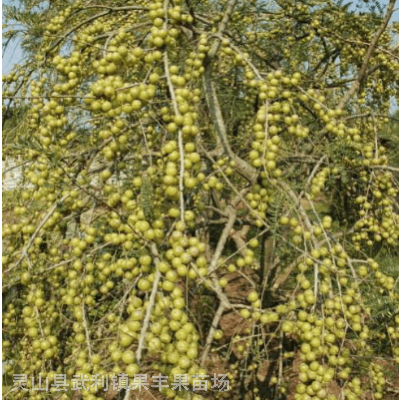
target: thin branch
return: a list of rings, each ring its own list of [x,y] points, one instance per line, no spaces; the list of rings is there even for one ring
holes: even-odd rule
[[[126,32],[135,31],[140,28],[143,27],[147,26],[151,26],[153,24],[150,22],[145,22],[143,23],[139,23],[135,25],[129,26],[129,27],[122,30],[122,32]],[[95,36],[93,40],[95,42],[102,39],[106,39],[111,35],[117,34],[121,32],[121,29],[115,29],[117,30],[110,31],[106,33]]]
[[[11,171],[24,165],[32,162],[31,160],[27,160],[23,162],[18,164],[14,165],[11,167],[7,169],[2,171],[2,174],[6,174]]]
[[[39,326],[41,333],[42,338],[44,338],[45,337],[41,321],[40,317],[40,313],[39,310],[37,306],[35,306],[35,310],[37,315],[37,318]]]
[[[307,180],[305,187],[305,189],[306,191],[311,183],[311,182],[319,168],[323,161],[325,160],[326,156],[325,154],[324,156],[322,156],[315,166]]]
[[[25,248],[24,248],[21,256],[19,259],[16,264],[15,264],[5,271],[6,274],[8,272],[12,269],[18,266],[22,261],[24,257],[27,257],[27,253],[30,248],[32,245],[34,240],[42,228],[49,219],[56,209],[59,204],[69,197],[69,194],[63,196],[60,200],[56,201],[48,213],[44,218],[35,231],[32,235],[28,243]]]
[[[21,99],[28,100],[37,99],[62,98],[71,99],[75,98],[80,99],[96,99],[96,97],[89,96],[69,95],[47,95],[45,96],[23,96],[25,97],[17,96],[3,96],[4,99]]]
[[[386,28],[392,15],[396,1],[397,0],[390,0],[388,6],[386,15],[380,27],[369,46],[366,55],[359,72],[357,78],[338,104],[337,108],[341,109],[345,106],[352,96],[356,93],[360,86],[363,80],[366,73],[368,64],[378,43],[380,36],[382,35]]]
[[[314,248],[318,248],[318,243],[315,237],[312,232],[313,232],[313,228],[311,222],[300,201],[300,196],[296,196],[296,195],[289,186],[285,182],[281,182],[280,185],[292,199],[295,205],[297,205],[297,209],[304,223],[311,233],[311,237]],[[318,264],[315,264],[314,269],[314,294],[316,298],[318,295],[319,271],[319,267]],[[328,240],[327,236],[326,238],[327,242]]]
[[[245,256],[245,251],[247,247],[247,244],[245,240],[247,234],[251,227],[250,225],[243,225],[242,229],[239,231],[235,231],[230,235],[231,237],[234,241],[238,250],[242,256]]]
[[[65,260],[50,267],[45,270],[46,272],[59,267],[63,265],[68,264],[76,260],[76,258],[72,258],[72,259]]]
[[[53,44],[48,51],[48,54],[72,33],[83,26],[97,19],[107,15],[112,11],[108,9],[107,11],[97,14],[89,18],[78,24],[73,27],[68,31]]]
[[[180,203],[180,217],[183,222],[184,219],[184,181],[185,167],[184,154],[185,156],[184,150],[182,132],[179,128],[178,135],[178,144],[180,156],[180,166],[179,181]],[[179,117],[180,113],[177,104],[174,88],[171,79],[169,69],[168,55],[166,50],[164,53],[164,67],[168,86],[171,97],[175,115]]]
[[[82,304],[82,312],[83,324],[85,332],[86,340],[88,349],[89,357],[91,357],[91,354],[90,337],[88,329],[86,317],[85,306],[84,301]]]
[[[144,7],[136,6],[132,6],[116,7],[112,7],[101,5],[95,5],[91,6],[87,6],[82,10],[97,8],[101,8],[106,9],[110,11],[116,11],[114,12],[121,11],[148,11],[148,8]]]
[[[161,274],[157,267],[157,272],[156,272],[151,293],[150,295],[149,302],[146,313],[143,323],[140,335],[136,356],[137,363],[140,364],[146,334],[149,326],[152,309],[154,305],[159,283],[161,276]],[[159,263],[159,257],[157,249],[154,243],[150,247],[152,252],[155,259],[156,268]]]
[[[233,161],[235,161],[235,167],[240,174],[250,182],[255,183],[258,175],[258,171],[232,151],[229,142],[224,121],[216,92],[215,86],[211,76],[211,72],[209,68],[207,68],[204,75],[205,93],[212,120],[217,131],[219,142],[223,145],[224,150]]]
[[[237,0],[230,0],[227,5],[227,7],[223,17],[219,25],[218,30],[218,34],[222,34],[225,30],[228,22],[233,11],[235,6],[236,6]],[[213,44],[207,55],[206,64],[210,63],[216,55],[219,49],[221,41],[217,39]]]
[[[206,98],[212,120],[217,131],[217,143],[219,148],[221,146],[231,159],[235,161],[236,168],[241,175],[251,182],[255,183],[258,173],[254,168],[232,151],[229,142],[224,121],[216,92],[215,85],[212,78],[212,63],[219,49],[222,35],[226,28],[227,24],[237,2],[237,0],[230,0],[227,5],[227,7],[223,17],[219,25],[216,40],[212,45],[205,60],[205,66],[204,81]]]
[[[209,274],[211,274],[217,270],[218,266],[218,262],[223,250],[227,240],[229,237],[232,229],[236,220],[237,213],[235,208],[230,205],[227,209],[228,220],[221,235],[216,248],[212,259],[209,268]]]
[[[225,309],[225,306],[221,302],[214,316],[208,335],[206,340],[206,344],[201,357],[200,364],[202,366],[203,366],[207,358],[210,351],[213,340],[214,334],[217,328],[223,313]]]
[[[386,165],[371,165],[373,166],[368,166],[368,168],[373,169],[380,169],[387,170],[399,173],[399,169],[400,168]]]
[[[158,289],[158,285],[161,277],[160,271],[157,271],[155,275],[153,286],[148,305],[140,336],[137,350],[136,355],[137,363],[140,364],[145,337],[148,329],[151,315],[151,312],[154,305],[156,294]]]

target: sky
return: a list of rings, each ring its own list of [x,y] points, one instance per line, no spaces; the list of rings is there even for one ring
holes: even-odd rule
[[[13,42],[6,50],[3,56],[2,61],[2,74],[6,74],[13,69],[12,68],[16,63],[20,62],[23,56],[22,52],[17,42]]]
[[[23,56],[22,52],[17,42],[13,41],[7,48],[4,54],[2,54],[2,72],[3,74],[7,74],[12,68],[16,63],[20,62]],[[12,1],[8,0],[3,0],[2,4],[12,5]]]

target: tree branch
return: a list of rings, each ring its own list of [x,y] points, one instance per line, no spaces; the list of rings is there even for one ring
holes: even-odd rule
[[[145,317],[143,323],[137,349],[136,356],[137,363],[140,364],[146,334],[149,326],[152,309],[154,305],[155,299],[157,293],[159,281],[160,281],[161,275],[160,271],[157,269],[154,280],[152,289],[149,300],[149,304],[148,304]],[[159,263],[159,259],[158,252],[156,247],[153,243],[151,246],[151,250],[155,258],[156,268]]]
[[[359,72],[357,78],[344,96],[339,103],[337,107],[338,109],[342,109],[347,103],[350,99],[358,90],[365,76],[368,64],[377,45],[380,37],[385,30],[392,15],[394,7],[396,0],[390,0],[388,6],[386,15],[380,27],[369,46],[366,55]]]
[[[200,364],[202,366],[203,366],[207,358],[210,351],[213,340],[214,333],[218,326],[220,320],[225,309],[225,306],[221,302],[214,316],[208,335],[206,340],[206,344],[201,357]]]
[[[205,66],[204,81],[206,97],[207,102],[214,125],[217,131],[217,143],[219,148],[221,146],[231,159],[235,161],[238,172],[245,178],[254,184],[257,178],[258,172],[245,161],[235,154],[232,150],[229,143],[225,125],[218,99],[214,83],[212,79],[212,63],[219,49],[222,35],[225,30],[230,17],[237,2],[237,0],[229,0],[225,13],[219,25],[215,41],[212,45],[205,60]]]
[[[204,75],[205,91],[206,97],[212,120],[217,131],[219,141],[228,155],[236,163],[235,167],[242,176],[252,183],[256,182],[258,174],[258,171],[237,155],[232,150],[229,143],[225,125],[216,92],[214,83],[211,77],[211,68],[207,68]]]
[[[215,251],[209,267],[209,274],[214,273],[218,267],[218,262],[223,250],[227,240],[229,237],[232,229],[236,220],[237,213],[235,208],[230,205],[227,209],[228,220],[221,235],[219,240]]]
[[[47,52],[48,54],[72,33],[81,27],[97,19],[107,15],[110,14],[111,10],[107,10],[107,11],[97,14],[91,17],[76,25],[68,31],[61,37],[57,40],[55,42],[50,48]]]
[[[42,228],[49,219],[56,209],[58,205],[59,204],[69,197],[69,193],[68,195],[63,196],[60,200],[56,201],[50,210],[36,229],[34,233],[32,235],[28,243],[24,249],[21,256],[17,262],[16,264],[15,264],[5,271],[5,273],[9,272],[12,269],[16,267],[21,263],[23,258],[27,257],[27,253],[29,249],[32,245],[34,240]]]
[[[179,188],[180,200],[180,217],[183,222],[184,219],[184,194],[183,196],[184,188],[184,179],[185,169],[184,150],[182,132],[180,128],[178,131],[178,143],[180,158]],[[169,66],[167,50],[164,53],[164,67],[168,86],[171,97],[175,115],[179,116],[180,114],[177,103],[174,88],[171,79],[169,71]]]

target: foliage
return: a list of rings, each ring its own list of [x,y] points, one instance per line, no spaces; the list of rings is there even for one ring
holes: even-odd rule
[[[381,142],[388,148],[389,164],[393,166],[398,168],[399,164],[399,114],[398,109],[391,117],[389,121],[384,125],[380,133]]]
[[[157,371],[173,380],[175,374],[227,373],[231,388],[229,394],[212,389],[203,393],[165,389],[161,396],[178,400],[209,398],[339,399],[388,398],[379,356],[398,361],[398,273],[387,257],[398,244],[398,176],[391,149],[394,138],[388,116],[391,99],[398,94],[396,48],[392,45],[397,25],[389,22],[395,3],[391,0],[385,8],[359,10],[340,1],[181,1],[22,1],[19,8],[6,7],[6,20],[21,27],[14,35],[23,35],[27,61],[3,78],[3,158],[23,157],[21,185],[13,198],[13,219],[3,224],[3,293],[8,300],[3,315],[5,368],[9,376],[16,373],[53,378],[55,374],[78,375],[136,374]],[[13,392],[13,398],[52,399],[55,393],[30,392]],[[100,390],[78,394],[87,400],[112,398]]]

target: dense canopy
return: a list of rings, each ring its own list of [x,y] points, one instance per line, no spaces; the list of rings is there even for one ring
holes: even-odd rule
[[[69,384],[76,375],[99,376],[126,374],[132,382],[138,374],[163,375],[173,382],[176,375],[187,375],[192,386],[196,375],[226,375],[231,390],[224,392],[209,383],[208,390],[149,389],[145,394],[129,390],[124,398],[200,399],[204,398],[326,400],[389,399],[391,386],[383,372],[398,360],[398,271],[380,262],[382,254],[394,253],[398,245],[398,169],[392,165],[387,141],[391,104],[398,93],[398,57],[395,42],[397,25],[390,21],[396,1],[350,3],[314,0],[241,1],[237,0],[91,1],[78,0],[41,2],[25,0],[4,8],[6,46],[18,37],[27,58],[3,78],[3,161],[20,159],[21,181],[5,202],[3,230],[3,357],[10,387],[13,373],[54,380],[55,375],[65,374]],[[60,392],[31,390],[12,391],[9,399],[115,399],[118,393],[99,389]]]

